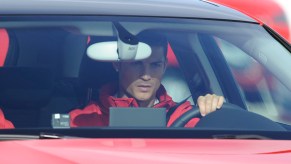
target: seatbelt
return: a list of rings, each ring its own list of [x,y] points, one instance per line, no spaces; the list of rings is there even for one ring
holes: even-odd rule
[[[170,117],[178,107],[187,101],[192,95],[189,95],[189,96],[185,98],[185,99],[178,103],[174,106],[169,109],[166,115],[166,117],[167,123],[169,121]]]

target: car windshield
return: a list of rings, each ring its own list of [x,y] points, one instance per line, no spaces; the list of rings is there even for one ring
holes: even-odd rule
[[[18,17],[14,16],[8,16],[0,21],[0,106],[5,120],[9,121],[13,124],[14,130],[26,128],[61,129],[92,128],[108,129],[112,128],[125,129],[131,128],[142,129],[168,129],[175,126],[179,128],[193,131],[203,128],[211,129],[252,130],[260,129],[270,131],[290,129],[291,121],[291,75],[289,69],[291,63],[290,46],[282,43],[280,38],[267,27],[251,22],[230,21],[206,19],[193,19],[116,16],[43,16],[39,17],[27,16]],[[223,96],[225,106],[203,117],[198,114],[189,114],[179,121],[177,117],[185,114],[184,110],[198,110],[198,97],[210,94]],[[141,60],[137,59],[126,60],[123,57],[129,54],[132,39],[137,40],[139,53],[143,54],[146,50],[140,47],[140,42],[148,46],[151,56]],[[166,48],[160,50],[166,53],[166,59],[154,57],[160,49],[147,43],[147,39],[158,44],[157,36],[165,39]],[[266,122],[261,128],[256,121],[261,119]],[[240,111],[231,115],[232,112],[218,113],[227,110]],[[111,52],[117,54],[118,58],[109,58]],[[148,104],[149,96],[152,106],[142,106],[143,102]],[[197,126],[189,126],[189,121]],[[149,94],[153,89],[154,96]],[[165,69],[159,72],[164,65]]]

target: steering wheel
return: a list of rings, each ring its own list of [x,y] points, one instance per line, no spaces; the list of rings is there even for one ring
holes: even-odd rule
[[[198,106],[193,106],[193,108],[181,115],[178,119],[174,121],[170,127],[183,127],[193,118],[200,118],[199,122],[196,124],[195,128],[228,129],[236,130],[240,129],[247,130],[260,130],[283,131],[287,131],[281,125],[267,118],[255,113],[246,110],[236,105],[229,103],[224,103],[222,107],[216,111],[209,114],[204,117],[201,116]]]

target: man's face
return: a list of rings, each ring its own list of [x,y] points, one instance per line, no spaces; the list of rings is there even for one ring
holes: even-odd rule
[[[164,54],[164,50],[160,47],[152,47],[152,53],[150,57],[144,60],[132,62],[121,62],[117,67],[119,70],[119,85],[120,89],[119,93],[121,97],[133,97],[138,101],[142,101],[146,102],[152,100],[156,97],[156,92],[160,86],[161,80],[166,68],[166,59]]]

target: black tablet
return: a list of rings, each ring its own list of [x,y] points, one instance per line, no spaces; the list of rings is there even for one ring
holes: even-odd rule
[[[112,127],[162,127],[166,127],[166,109],[164,108],[147,108],[141,107],[137,108],[131,107],[110,107],[109,120],[109,126]]]

